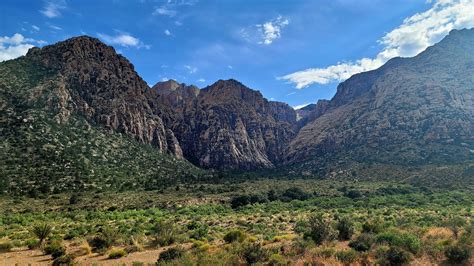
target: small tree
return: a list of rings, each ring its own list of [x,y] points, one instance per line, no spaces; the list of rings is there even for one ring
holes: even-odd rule
[[[325,217],[321,214],[316,214],[309,217],[308,223],[309,229],[306,233],[306,236],[312,239],[316,244],[320,245],[326,241],[330,241],[336,239],[337,233],[333,226],[331,219]]]
[[[341,240],[350,240],[355,230],[354,223],[346,216],[339,218],[337,223],[336,228],[338,231],[338,239]]]
[[[45,224],[39,224],[34,226],[32,230],[32,232],[39,240],[39,241],[38,245],[41,246],[46,238],[51,234],[52,230],[52,226],[48,224],[44,223]]]
[[[161,246],[165,246],[173,244],[176,240],[176,230],[174,226],[171,222],[159,220],[155,225],[152,230],[154,234],[156,244]]]

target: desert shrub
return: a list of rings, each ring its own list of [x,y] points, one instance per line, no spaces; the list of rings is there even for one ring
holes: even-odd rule
[[[362,231],[365,233],[374,233],[376,234],[382,232],[386,227],[384,222],[379,216],[378,218],[367,220],[362,226]]]
[[[370,250],[371,247],[375,240],[374,239],[373,235],[367,233],[363,233],[358,236],[353,240],[349,242],[349,246],[355,250],[363,252],[363,251],[367,251]]]
[[[65,247],[63,245],[60,241],[52,241],[44,246],[43,249],[44,254],[48,255],[52,255],[53,259],[60,257],[64,255],[65,255],[66,251]]]
[[[12,242],[8,241],[4,242],[0,242],[0,252],[9,252],[14,246]]]
[[[38,224],[36,225],[32,228],[32,232],[39,240],[39,241],[38,245],[41,246],[44,240],[51,234],[52,230],[52,226],[46,223],[42,224]]]
[[[339,218],[336,225],[336,229],[338,230],[338,239],[341,240],[347,240],[351,239],[352,235],[354,234],[355,228],[354,223],[346,216]]]
[[[468,262],[471,256],[471,250],[470,246],[457,244],[447,247],[445,251],[445,255],[448,261],[451,263],[456,265]]]
[[[192,230],[190,234],[190,237],[197,240],[203,239],[208,237],[209,229],[208,225],[192,221],[189,225],[188,223],[188,229]]]
[[[299,188],[297,187],[292,187],[287,189],[286,189],[279,198],[281,201],[286,202],[293,200],[305,200],[310,198],[312,196]]]
[[[259,203],[263,203],[267,201],[267,199],[265,195],[239,195],[232,197],[230,202],[232,209],[237,209],[237,208],[251,204]]]
[[[39,245],[39,240],[35,239],[28,239],[25,243],[28,248],[30,249],[34,249],[38,247]]]
[[[319,245],[327,241],[331,241],[335,239],[337,235],[336,231],[333,227],[332,222],[329,218],[325,218],[322,214],[315,214],[310,216],[308,220],[308,230],[305,237],[311,238],[315,243]]]
[[[69,204],[72,205],[77,204],[80,200],[80,198],[78,194],[75,194],[71,195],[71,196],[69,200]]]
[[[127,252],[122,248],[114,248],[109,252],[108,257],[110,259],[117,259],[123,257],[127,255]]]
[[[179,258],[183,255],[184,251],[180,248],[174,247],[172,247],[160,253],[157,263],[159,263],[173,260]]]
[[[254,243],[244,242],[239,249],[239,255],[247,264],[251,265],[256,263],[260,261],[266,261],[268,258],[268,252],[264,249],[262,247],[260,243]]]
[[[237,229],[233,230],[232,230],[227,233],[226,234],[224,237],[224,241],[228,243],[237,242],[243,242],[245,238],[245,234],[241,231]]]
[[[349,250],[343,250],[336,252],[335,257],[345,265],[348,265],[355,262],[356,261],[358,256],[357,252],[351,249]]]
[[[117,242],[118,236],[119,235],[117,231],[113,229],[109,228],[103,228],[99,235],[97,235],[88,241],[90,246],[95,250],[99,251],[103,251],[109,248]]]
[[[54,259],[52,265],[53,266],[70,266],[74,265],[74,259],[72,256],[65,254],[67,255],[64,255]]]
[[[383,260],[385,264],[393,266],[400,265],[407,265],[412,259],[412,255],[408,252],[401,248],[397,247],[390,247],[384,257]]]
[[[156,245],[163,246],[167,246],[172,244],[176,242],[177,240],[177,235],[175,227],[172,223],[168,221],[163,221],[161,220],[156,223],[152,229],[152,230],[155,240]]]
[[[354,199],[361,198],[363,196],[361,192],[357,190],[351,190],[344,192],[344,196],[349,197],[347,198]]]
[[[337,251],[333,248],[325,247],[327,248],[319,248],[315,250],[315,255],[316,255],[323,258],[329,258],[334,256],[336,252]]]
[[[445,224],[453,233],[455,238],[458,239],[460,230],[463,229],[461,228],[467,224],[466,220],[461,217],[457,216],[455,217],[454,217],[445,222]]]
[[[402,232],[393,230],[387,232],[381,233],[376,236],[376,243],[385,243],[392,246],[403,248],[415,254],[419,252],[421,247],[421,240],[417,236],[412,234],[408,232]]]
[[[281,255],[276,253],[277,254],[273,254],[269,257],[268,264],[270,266],[285,266],[290,264],[289,260],[285,258],[285,257]]]

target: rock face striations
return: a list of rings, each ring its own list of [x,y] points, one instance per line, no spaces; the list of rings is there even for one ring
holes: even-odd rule
[[[102,43],[98,39],[84,36],[70,39],[60,43],[42,48],[31,48],[25,58],[38,67],[48,69],[57,73],[55,78],[50,82],[56,82],[54,86],[61,88],[60,95],[54,103],[57,109],[59,121],[68,119],[68,115],[76,112],[82,115],[88,120],[103,126],[107,129],[131,135],[141,142],[150,144],[161,151],[167,151],[179,157],[182,153],[179,145],[172,131],[166,129],[160,117],[154,115],[145,96],[148,86],[135,71],[133,66],[126,58],[117,54],[113,48]]]
[[[151,99],[175,113],[173,119],[169,119],[167,125],[172,129],[180,143],[183,150],[184,157],[196,164],[201,166],[222,169],[250,169],[266,167],[273,167],[281,161],[285,147],[295,134],[296,112],[286,104],[268,101],[257,91],[252,90],[235,80],[221,80],[201,90],[193,86],[186,86],[173,81],[161,82],[152,87]]]
[[[311,160],[317,165],[327,162],[329,158],[341,160],[356,160],[362,162],[377,162],[393,164],[414,165],[437,163],[461,162],[474,159],[474,30],[451,31],[444,40],[412,58],[394,58],[378,69],[355,75],[339,85],[334,98],[305,116],[309,119],[289,146],[286,155],[286,163],[296,163]]]

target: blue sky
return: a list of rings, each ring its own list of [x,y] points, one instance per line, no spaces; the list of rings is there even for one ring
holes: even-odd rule
[[[441,39],[453,28],[469,28],[474,26],[474,0],[450,0],[429,1],[423,0],[372,0],[294,1],[178,0],[48,0],[44,1],[2,0],[0,4],[0,61],[16,57],[25,53],[29,47],[50,44],[70,37],[84,34],[99,38],[113,46],[134,64],[138,73],[151,85],[165,79],[174,79],[178,81],[203,87],[221,79],[235,78],[253,89],[259,89],[267,99],[286,102],[292,106],[296,106],[330,98],[334,95],[337,84],[355,73],[376,68],[393,56],[412,56]]]

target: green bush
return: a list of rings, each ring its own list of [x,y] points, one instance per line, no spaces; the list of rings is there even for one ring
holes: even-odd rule
[[[176,242],[177,240],[177,235],[175,227],[172,223],[168,221],[163,221],[161,220],[156,223],[152,229],[152,230],[155,240],[156,245],[163,246],[167,246],[172,244]]]
[[[58,241],[52,241],[44,246],[43,249],[44,254],[48,255],[52,255],[53,259],[55,259],[65,255],[66,250],[62,243]]]
[[[290,264],[289,260],[285,258],[285,257],[281,255],[276,253],[277,254],[273,254],[269,257],[268,264],[270,266],[285,266]]]
[[[346,216],[339,218],[336,225],[336,229],[338,230],[338,239],[341,240],[350,240],[353,234],[354,234],[355,228],[354,223]]]
[[[373,236],[372,234],[364,233],[355,238],[355,239],[349,242],[349,246],[355,250],[363,252],[366,251],[370,250],[370,249],[372,245],[375,241]]]
[[[228,232],[224,237],[224,241],[228,243],[236,242],[243,242],[245,238],[245,234],[241,231],[237,229],[236,229]]]
[[[30,249],[34,249],[38,247],[39,245],[39,240],[35,239],[28,239],[25,243],[28,248]]]
[[[335,257],[345,265],[349,265],[353,263],[357,260],[358,255],[356,251],[352,250],[343,250],[336,252]]]
[[[109,248],[117,242],[118,236],[119,235],[117,231],[113,229],[109,228],[103,228],[99,235],[98,235],[94,237],[88,241],[90,246],[95,250],[98,251],[103,251]]]
[[[240,257],[249,265],[255,264],[256,263],[260,261],[266,261],[268,258],[268,252],[264,249],[262,247],[260,243],[254,243],[244,242],[240,248],[239,252],[238,252]]]
[[[0,252],[7,252],[11,251],[11,250],[14,246],[12,242],[8,241],[4,242],[0,242]]]
[[[114,248],[109,252],[108,257],[110,259],[117,259],[123,257],[127,255],[127,252],[122,248]]]
[[[385,243],[392,246],[403,248],[415,254],[419,252],[421,248],[421,240],[417,236],[412,234],[408,232],[404,232],[394,230],[382,233],[381,233],[376,236],[376,243]]]
[[[184,252],[181,248],[173,247],[172,247],[160,253],[157,263],[158,264],[162,262],[170,261],[181,257],[182,256]]]
[[[305,236],[311,238],[316,244],[320,245],[325,242],[334,240],[336,238],[337,234],[336,230],[333,227],[332,221],[328,218],[324,218],[322,214],[316,214],[311,216],[308,220],[308,230]]]
[[[390,247],[387,252],[384,259],[386,264],[395,266],[402,265],[407,265],[412,259],[412,255],[408,252],[398,247]]]
[[[380,218],[374,218],[376,219],[367,220],[362,226],[362,231],[365,233],[372,233],[376,234],[382,232],[386,227],[384,221]]]
[[[189,224],[188,225],[188,229],[192,230],[190,234],[190,238],[197,239],[195,240],[200,240],[208,237],[209,229],[209,227],[205,224],[199,223],[194,221]]]
[[[457,244],[447,247],[445,251],[445,255],[447,259],[450,263],[457,264],[461,264],[466,262],[470,260],[471,254],[471,250],[470,246]]]

